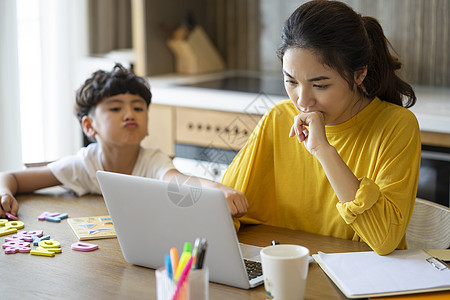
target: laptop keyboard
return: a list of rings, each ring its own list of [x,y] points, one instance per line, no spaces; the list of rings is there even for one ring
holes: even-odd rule
[[[262,275],[262,269],[261,262],[253,261],[245,259],[244,258],[244,262],[246,267],[249,280],[251,280],[258,277]]]

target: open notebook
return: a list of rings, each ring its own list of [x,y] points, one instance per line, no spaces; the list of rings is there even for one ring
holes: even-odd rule
[[[415,250],[395,250],[390,254],[385,256],[381,256],[372,251],[368,252],[356,252],[327,254],[320,252],[312,256],[325,272],[348,298],[360,298],[406,294],[419,293],[433,291],[450,290],[450,270],[446,265],[431,257],[425,252],[416,248]]]

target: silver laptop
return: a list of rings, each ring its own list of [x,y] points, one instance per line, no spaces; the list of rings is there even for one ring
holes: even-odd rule
[[[260,261],[259,252],[261,247],[252,246],[239,243],[226,201],[221,191],[213,189],[202,187],[198,179],[192,177],[185,184],[174,181],[168,182],[148,178],[98,171],[97,176],[107,208],[112,219],[119,243],[125,260],[130,263],[155,269],[162,267],[164,263],[164,255],[169,253],[170,248],[176,247],[181,254],[185,241],[193,244],[196,238],[206,238],[208,245],[204,265],[209,268],[210,281],[231,286],[247,289],[263,284],[263,275],[247,271],[247,263],[253,264]]]

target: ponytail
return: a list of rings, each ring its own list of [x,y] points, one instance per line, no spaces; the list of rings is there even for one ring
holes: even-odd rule
[[[403,106],[403,95],[407,98],[404,107],[412,107],[416,101],[416,96],[411,86],[396,75],[396,71],[402,66],[398,59],[390,54],[389,47],[393,48],[386,38],[378,21],[371,17],[362,17],[344,3],[337,1],[331,1],[313,0],[306,3],[297,8],[284,24],[280,45],[277,52],[278,57],[282,60],[287,48],[299,48],[308,49],[317,53],[321,62],[336,70],[348,83],[351,89],[355,86],[354,73],[367,67],[367,74],[362,84],[357,87],[360,93],[370,98],[378,97],[382,100]]]
[[[406,96],[407,100],[404,106],[409,107],[413,106],[416,101],[415,93],[410,85],[397,76],[396,71],[401,68],[401,64],[397,57],[391,55],[389,50],[392,46],[384,35],[382,28],[378,21],[374,18],[366,16],[362,18],[369,39],[371,43],[372,60],[369,63],[366,77],[363,84],[368,97],[372,98],[377,96],[383,100],[402,106],[403,106],[402,95]]]

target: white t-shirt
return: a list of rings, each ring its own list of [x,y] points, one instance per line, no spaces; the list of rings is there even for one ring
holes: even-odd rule
[[[76,155],[65,157],[49,164],[48,166],[54,175],[65,187],[74,191],[79,197],[88,193],[95,194],[102,194],[96,176],[97,170],[104,170],[101,160],[101,149],[97,143],[92,143],[85,147],[81,148]],[[132,171],[132,175],[157,179],[161,180],[168,170],[175,169],[171,159],[159,149],[153,148],[143,148],[141,147],[138,158]]]

